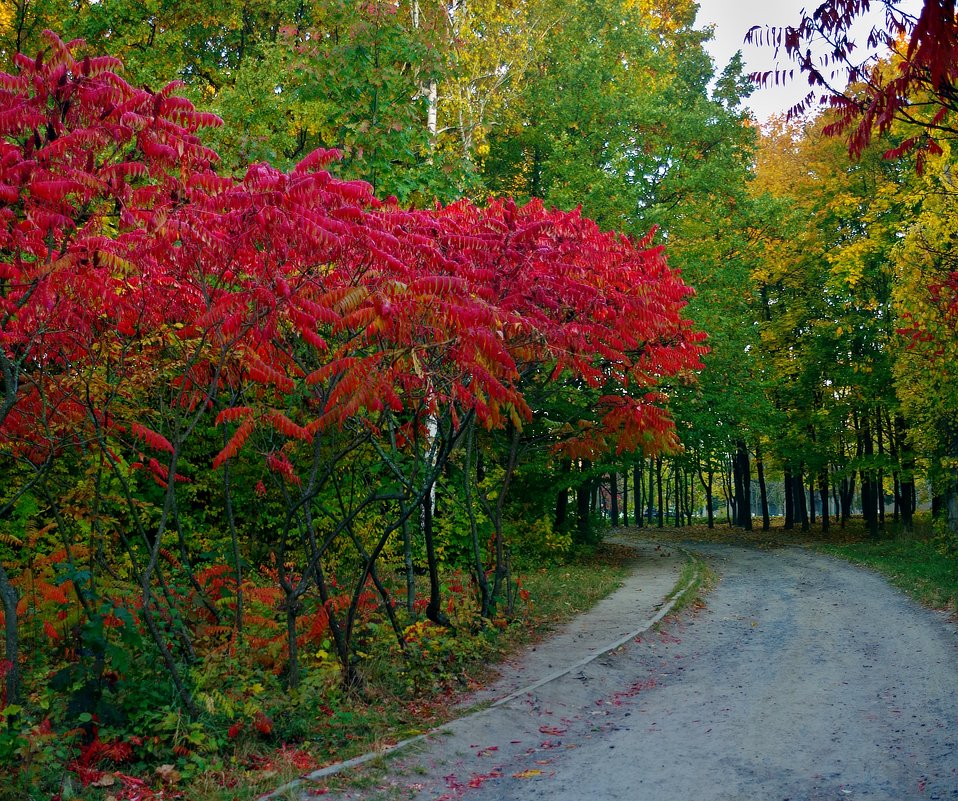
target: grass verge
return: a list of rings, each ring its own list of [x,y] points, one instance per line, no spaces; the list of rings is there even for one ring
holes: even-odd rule
[[[589,609],[620,586],[635,553],[624,545],[605,544],[566,563],[538,565],[519,570],[521,590],[528,595],[511,622],[502,628],[491,626],[476,634],[463,631],[434,640],[432,646],[444,649],[444,660],[455,659],[454,669],[445,661],[437,666],[425,661],[419,668],[424,677],[441,676],[436,681],[416,682],[414,690],[395,680],[403,671],[398,655],[384,656],[379,664],[371,666],[370,681],[363,695],[346,699],[337,713],[336,738],[312,738],[293,752],[285,749],[266,755],[241,758],[239,763],[251,767],[227,766],[223,774],[198,778],[186,792],[185,798],[207,801],[249,801],[325,764],[344,761],[427,731],[457,716],[457,696],[478,687],[493,676],[491,668],[523,646],[544,637],[550,630]],[[374,764],[355,775],[330,778],[315,789],[322,791],[349,788],[353,782],[374,781],[378,771]],[[276,798],[300,797],[301,789]],[[301,758],[291,759],[283,754],[291,754]]]
[[[678,614],[690,606],[700,608],[704,606],[704,595],[716,584],[717,576],[708,566],[705,561],[693,553],[686,552],[690,559],[683,565],[677,585],[676,591],[669,599],[676,598],[675,604],[669,614],[671,616]]]
[[[854,542],[837,545],[825,544],[818,546],[819,550],[876,570],[886,576],[890,582],[902,589],[923,604],[958,614],[958,560],[941,552],[934,540],[901,536],[892,540]]]

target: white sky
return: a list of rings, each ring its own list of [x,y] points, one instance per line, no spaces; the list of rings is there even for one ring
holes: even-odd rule
[[[715,24],[715,38],[707,47],[720,73],[737,50],[742,50],[746,73],[776,69],[789,69],[794,65],[781,51],[777,63],[773,56],[774,48],[743,44],[747,30],[754,25],[793,26],[799,22],[802,8],[814,10],[823,0],[698,0],[699,10],[697,27],[702,28],[709,24]],[[773,114],[783,112],[802,99],[809,89],[805,75],[800,75],[787,85],[755,90],[747,102],[761,122]],[[870,16],[859,21],[854,30],[858,35],[854,38],[861,48],[865,47],[868,32],[873,25],[884,21],[884,4],[879,0],[873,0]],[[922,5],[920,0],[908,0],[899,4],[913,12]]]

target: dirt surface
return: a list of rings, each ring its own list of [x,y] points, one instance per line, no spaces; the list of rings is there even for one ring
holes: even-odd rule
[[[837,799],[888,801],[958,799],[958,629],[945,616],[920,608],[871,572],[794,547],[770,551],[736,546],[696,545],[721,578],[702,611],[688,612],[623,647],[507,703],[459,721],[417,753],[405,753],[362,788],[350,787],[339,797],[429,799],[593,801],[686,801],[813,801]]]

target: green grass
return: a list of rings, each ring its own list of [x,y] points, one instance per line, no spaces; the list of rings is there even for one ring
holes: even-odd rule
[[[717,580],[717,576],[707,565],[704,560],[692,553],[691,558],[684,564],[678,582],[675,596],[676,602],[669,614],[674,616],[690,606],[701,608],[704,604],[703,597],[714,585]]]
[[[771,531],[762,532],[758,520],[752,532],[729,528],[724,522],[709,530],[704,526],[630,529],[638,536],[662,542],[702,542],[735,544],[768,549],[791,546],[810,547],[876,570],[920,602],[934,608],[958,613],[958,560],[953,547],[950,553],[939,547],[931,520],[926,515],[916,515],[914,531],[908,533],[889,521],[879,540],[870,539],[861,518],[852,518],[843,529],[834,520],[828,532],[822,532],[820,522],[804,533],[798,528],[786,532],[781,525],[781,519],[774,519]]]
[[[611,544],[603,544],[593,553],[574,562],[535,568],[521,574],[522,587],[530,592],[530,605],[520,612],[526,628],[534,631],[545,625],[561,623],[589,609],[620,586],[627,573],[631,552],[628,548]]]
[[[933,540],[901,536],[894,539],[871,542],[865,541],[834,545],[828,544],[820,546],[821,550],[879,571],[892,582],[922,603],[935,608],[958,613],[958,560],[954,556],[943,554]]]

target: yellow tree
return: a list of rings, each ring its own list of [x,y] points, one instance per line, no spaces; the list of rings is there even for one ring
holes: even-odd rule
[[[892,388],[891,367],[895,342],[888,255],[895,243],[903,213],[897,187],[903,175],[875,150],[865,152],[859,161],[850,163],[840,142],[823,137],[822,130],[830,121],[825,117],[803,124],[776,121],[766,132],[758,160],[755,189],[784,203],[791,221],[783,237],[772,237],[762,264],[752,275],[761,298],[762,350],[775,381],[775,401],[786,417],[777,451],[786,472],[786,522],[806,522],[802,474],[808,471],[811,503],[815,502],[811,487],[816,478],[823,508],[827,500],[829,466],[841,485],[841,512],[843,522],[849,514],[856,476],[860,476],[862,510],[873,534],[884,521],[884,475],[895,475],[896,499],[900,507],[899,464],[902,421]]]
[[[899,245],[893,250],[894,297],[902,341],[895,367],[896,384],[904,412],[915,424],[912,430],[913,446],[924,456],[932,485],[934,510],[954,539],[958,532],[958,386],[953,368],[958,362],[958,338],[954,296],[945,289],[958,271],[958,182],[953,172],[957,165],[950,143],[944,141],[942,154],[927,159],[924,175],[912,177],[905,191],[905,200],[914,211]]]

